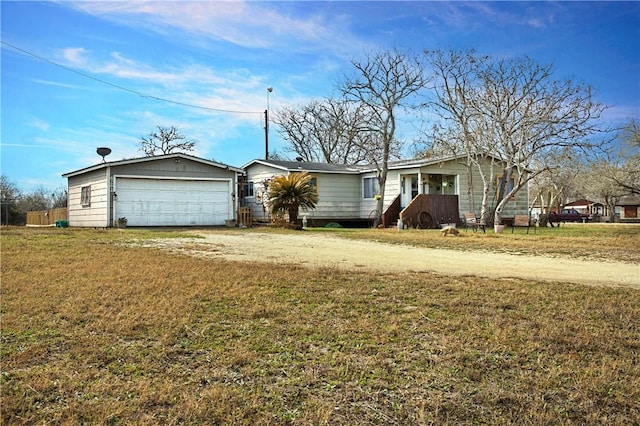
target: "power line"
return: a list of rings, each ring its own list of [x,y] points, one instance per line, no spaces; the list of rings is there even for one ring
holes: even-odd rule
[[[172,100],[142,93],[132,89],[106,81],[83,72],[66,66],[53,61],[33,53],[2,40],[0,40],[1,43],[20,52],[37,59],[76,74],[95,81],[112,87],[124,91],[137,95],[144,98],[164,102],[187,107],[211,111],[228,113],[243,114],[263,114],[263,111],[244,111],[221,109],[200,106]]]

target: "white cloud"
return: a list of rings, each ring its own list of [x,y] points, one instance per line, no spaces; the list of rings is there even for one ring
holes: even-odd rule
[[[522,8],[510,2],[497,2],[491,3],[474,1],[472,2],[433,2],[425,3],[428,11],[423,19],[428,24],[435,27],[441,22],[450,27],[460,29],[475,28],[479,26],[485,26],[506,27],[523,25],[535,28],[543,28],[553,24],[555,20],[555,16],[558,11],[557,6],[552,3],[535,3],[530,7]]]
[[[87,89],[84,87],[79,85],[75,85],[64,83],[47,80],[38,79],[34,79],[33,82],[44,85],[51,86],[66,88],[71,89]]]
[[[74,47],[76,48],[66,48],[62,50],[61,55],[66,61],[72,65],[79,66],[83,66],[86,62],[86,55],[87,51],[83,48]]]
[[[27,123],[30,127],[31,127],[47,132],[50,130],[50,124],[42,120],[38,119],[34,119]]]
[[[263,79],[244,69],[235,69],[219,71],[197,63],[189,63],[175,67],[160,69],[151,64],[142,63],[128,57],[119,52],[112,52],[104,59],[96,57],[83,48],[68,48],[62,50],[60,56],[70,61],[64,65],[72,66],[85,73],[102,76],[97,80],[143,95],[161,102],[165,99],[175,103],[181,103],[203,108],[198,114],[212,114],[207,109],[253,113],[258,113],[264,108],[265,98],[263,92],[267,86]],[[114,78],[128,79],[129,83],[119,83]]]
[[[100,60],[91,55],[89,51],[81,47],[63,48],[59,55],[65,61],[65,65],[79,69],[94,74],[105,74],[125,79],[146,80],[156,82],[161,84],[165,84],[178,79],[186,79],[187,77],[180,75],[180,72],[175,73],[169,72],[162,72],[156,71],[151,65],[137,63],[135,60],[127,58],[118,52],[111,52],[108,60]]]
[[[83,12],[126,25],[145,28],[166,35],[171,29],[190,34],[217,40],[222,40],[241,46],[251,48],[275,48],[279,46],[296,46],[306,49],[327,49],[342,51],[356,47],[363,43],[349,33],[348,22],[344,16],[320,12],[314,14],[311,10],[312,3],[308,3],[309,7],[295,8],[295,3],[252,2],[238,1],[179,1],[81,2],[66,3]],[[301,16],[304,8],[305,16]]]
[[[159,69],[154,65],[140,62],[126,56],[119,52],[110,52],[107,58],[103,59],[91,54],[84,48],[66,48],[61,50],[60,56],[66,61],[64,65],[92,74],[99,74],[141,82],[150,82],[155,85],[172,86],[183,84],[188,84],[190,88],[195,85],[206,86],[238,86],[252,89],[262,84],[260,79],[246,70],[229,70],[221,72],[198,63],[188,63],[178,67],[174,66]],[[44,84],[60,84],[39,80]]]

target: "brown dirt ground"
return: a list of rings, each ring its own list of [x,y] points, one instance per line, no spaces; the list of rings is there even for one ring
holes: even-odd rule
[[[640,288],[640,263],[608,262],[472,251],[466,252],[454,250],[421,248],[376,242],[349,240],[327,235],[316,234],[230,233],[201,231],[197,233],[204,239],[178,238],[155,240],[153,246],[209,258],[218,258],[241,261],[300,265],[313,268],[318,267],[341,268],[353,271],[408,272],[430,272],[446,275],[467,275],[494,278],[509,278],[572,283],[603,286]]]

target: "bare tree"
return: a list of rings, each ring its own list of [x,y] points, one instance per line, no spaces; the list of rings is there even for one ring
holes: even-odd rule
[[[632,120],[625,125],[617,135],[619,144],[612,144],[606,156],[599,156],[592,159],[587,165],[587,170],[582,181],[584,191],[591,196],[604,202],[608,208],[610,222],[615,221],[615,207],[622,197],[635,194],[640,194],[640,126],[636,120]]]
[[[20,210],[24,212],[33,211],[46,210],[52,207],[52,202],[51,193],[42,186],[39,186],[32,191],[28,193],[24,193],[20,200],[18,204]]]
[[[66,188],[57,188],[51,195],[51,208],[56,208],[67,207],[68,203],[68,194]]]
[[[394,146],[401,143],[396,139],[397,117],[401,108],[410,106],[411,99],[427,84],[423,66],[419,58],[399,51],[379,51],[381,52],[366,55],[363,61],[353,60],[354,73],[346,77],[340,85],[340,89],[345,97],[349,100],[364,107],[368,116],[368,136],[361,142],[366,145],[372,162],[376,165],[380,194],[376,207],[377,213],[374,227],[380,223],[384,202],[385,188],[388,171],[388,162],[393,154]]]
[[[189,140],[183,135],[178,130],[175,126],[168,127],[157,126],[158,131],[150,133],[148,137],[141,137],[140,144],[140,150],[148,157],[176,152],[189,152],[194,150],[195,145],[195,141]]]
[[[474,192],[473,171],[476,170],[481,181],[483,189],[480,212],[481,223],[490,222],[489,200],[496,159],[491,153],[496,149],[492,146],[495,141],[483,135],[477,111],[473,107],[473,99],[477,97],[476,88],[479,74],[489,57],[476,56],[475,51],[443,51],[437,50],[425,52],[430,62],[435,82],[433,89],[435,100],[431,103],[441,120],[433,125],[432,133],[433,145],[432,149],[458,154],[464,154],[464,164],[467,170],[467,194],[470,210],[476,211]]]
[[[542,214],[539,219],[540,226],[546,226],[547,214],[563,205],[571,198],[576,198],[584,196],[584,180],[586,169],[584,162],[578,160],[569,155],[563,155],[561,154],[552,159],[547,159],[547,163],[554,163],[557,167],[552,169],[546,168],[542,165],[539,167],[533,166],[544,170],[531,179],[529,183],[529,207],[530,211],[534,207],[537,202],[540,207]]]
[[[586,191],[593,196],[603,201],[607,207],[609,212],[609,222],[615,222],[615,207],[623,196],[630,194],[629,190],[620,185],[616,180],[611,178],[610,174],[612,170],[612,164],[608,159],[602,158],[589,164],[588,172],[585,175],[582,183]]]
[[[18,204],[22,197],[22,193],[16,184],[10,181],[5,175],[0,175],[0,199],[1,203],[0,208],[0,224],[5,225],[13,225],[24,224],[26,216],[19,211]]]
[[[285,107],[275,114],[274,122],[279,126],[279,132],[290,145],[287,151],[291,152],[309,162],[322,162],[340,164],[359,164],[367,159],[366,147],[361,142],[363,134],[367,130],[366,123],[366,117],[363,107],[345,100],[329,98],[321,101],[312,101],[307,104],[296,107]]]
[[[558,164],[548,161],[559,154],[565,156],[578,155],[583,151],[590,151],[601,145],[594,136],[601,131],[597,122],[606,107],[594,101],[591,87],[553,79],[553,68],[549,65],[539,65],[527,57],[495,61],[483,74],[482,96],[478,105],[486,118],[491,120],[491,132],[498,141],[497,154],[504,163],[503,173],[505,182],[514,181],[513,187],[509,191],[504,184],[497,198],[494,221],[499,224],[505,204],[534,177],[545,170],[556,168]]]
[[[634,119],[629,122],[621,131],[619,137],[622,143],[620,147],[609,155],[607,160],[603,161],[599,164],[601,172],[609,179],[613,181],[629,194],[640,194],[640,123]]]
[[[479,155],[490,155],[500,160],[500,170],[504,181],[513,185],[499,185],[494,214],[494,223],[501,223],[503,210],[509,200],[539,174],[558,166],[550,160],[558,156],[553,154],[571,155],[582,150],[589,151],[603,144],[593,137],[601,131],[596,121],[605,109],[603,105],[595,102],[591,87],[553,78],[553,69],[551,65],[541,65],[527,57],[504,59],[493,59],[486,57],[479,57],[473,52],[462,53],[426,52],[439,79],[436,105],[447,125],[453,127],[452,134],[458,134],[458,148],[470,158],[470,163],[475,164],[475,158]],[[493,172],[484,183],[484,190],[488,195]],[[483,200],[483,211],[487,200]]]

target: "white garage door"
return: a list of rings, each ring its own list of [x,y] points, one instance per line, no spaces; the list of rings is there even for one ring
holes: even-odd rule
[[[116,178],[116,218],[126,217],[130,226],[179,226],[224,225],[226,220],[231,218],[230,191],[230,183],[226,181],[194,180],[177,180],[138,178]]]

